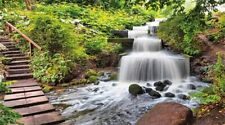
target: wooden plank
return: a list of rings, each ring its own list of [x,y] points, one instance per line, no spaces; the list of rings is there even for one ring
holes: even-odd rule
[[[31,66],[29,65],[25,64],[27,65],[15,65],[7,66],[8,69],[15,69],[28,68]]]
[[[11,88],[11,92],[8,93],[10,94],[22,93],[35,91],[40,91],[41,89],[41,87],[39,86],[33,86],[29,87],[25,87],[15,88]]]
[[[45,103],[47,104],[43,104],[29,107],[23,108],[19,108],[14,110],[23,116],[29,116],[38,114],[45,113],[53,111],[55,111],[55,108],[49,103]]]
[[[18,107],[25,106],[27,103],[26,99],[20,99],[20,100],[6,101],[3,103],[5,106],[12,108]]]
[[[32,97],[43,96],[45,94],[41,91],[35,91],[33,92],[27,92],[25,93],[25,97],[28,98]]]
[[[42,49],[42,48],[28,37],[15,27],[11,24],[8,22],[6,22],[6,24],[17,32],[26,40],[30,43],[34,45],[34,46],[40,50]]]
[[[16,88],[25,87],[38,86],[37,82],[34,80],[29,79],[27,80],[17,80],[15,84],[14,82],[14,84],[9,87],[11,88]]]
[[[13,94],[14,93],[21,93],[25,91],[24,88],[11,88],[11,92],[9,92]]]
[[[31,73],[26,73],[22,74],[9,74],[6,76],[6,80],[14,80],[23,79],[32,78],[33,76],[33,74]]]
[[[64,121],[62,117],[61,115],[60,117],[60,114],[56,112],[52,112],[50,113],[46,113],[38,115],[34,115],[35,124],[42,125],[50,125],[60,123]]]
[[[15,100],[21,99],[25,98],[25,94],[23,93],[19,93],[17,94],[9,94],[4,96],[4,101]]]
[[[45,96],[41,96],[39,97],[28,98],[26,99],[27,105],[29,105],[40,104],[48,102],[48,98]]]
[[[24,87],[24,91],[26,92],[33,91],[41,90],[41,87],[39,86],[33,86],[29,87]]]
[[[30,117],[22,117],[22,118],[18,120],[18,122],[24,125],[36,125],[34,120],[33,116],[28,116]]]

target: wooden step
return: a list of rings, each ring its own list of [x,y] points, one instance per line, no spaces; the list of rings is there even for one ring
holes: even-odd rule
[[[37,84],[36,80],[32,79],[28,79],[24,80],[18,80],[13,84],[8,87],[13,88],[19,88],[24,87],[25,91],[26,89],[30,89],[30,88],[38,86],[38,82]]]
[[[50,112],[55,111],[55,109],[52,104],[48,103],[44,104],[42,104],[28,107],[24,108],[18,108],[14,110],[20,114],[20,115],[25,116],[29,116],[39,114]]]
[[[3,56],[8,57],[12,57],[25,56],[25,54],[19,53],[17,54],[6,54]]]
[[[23,74],[9,74],[6,76],[6,80],[16,80],[23,79],[32,78],[33,77],[32,73],[25,73]]]
[[[25,99],[25,94],[23,93],[19,93],[17,94],[9,94],[4,96],[4,101],[17,100],[21,99]]]
[[[8,48],[16,48],[15,44],[8,44],[10,45],[4,45]]]
[[[64,120],[62,116],[57,112],[49,112],[51,113],[46,113],[32,116],[34,117],[35,124],[44,125],[51,125],[58,124],[62,122],[64,122]]]
[[[17,61],[12,61],[7,65],[23,65],[31,63],[30,62],[30,60],[15,60]]]
[[[19,51],[20,49],[19,48],[11,47],[10,48],[8,47],[6,48],[10,51]]]
[[[8,65],[7,68],[10,69],[18,69],[29,68],[31,66],[27,64],[25,65]]]
[[[5,95],[4,100],[5,101],[17,100],[22,99],[34,97],[42,96],[45,94],[41,91],[34,91],[32,92],[19,93],[15,94],[9,94]]]
[[[21,56],[17,57],[10,57],[10,59],[14,61],[17,60],[29,60],[29,57],[27,56]]]
[[[5,101],[3,104],[8,107],[13,108],[21,108],[31,106],[37,105],[41,104],[48,103],[48,98],[45,96],[38,96],[40,97],[36,97],[23,99],[8,101]]]
[[[40,86],[32,86],[30,87],[23,87],[17,88],[13,88],[9,89],[12,91],[10,92],[8,92],[12,94],[21,93],[29,92],[38,91],[42,90]]]
[[[17,50],[13,51],[9,50],[11,51],[8,50],[1,53],[4,54],[21,54],[21,52]]]
[[[10,74],[18,74],[31,73],[31,70],[28,68],[24,69],[9,69],[6,71]]]
[[[0,43],[7,42],[12,42],[10,40],[6,39],[0,39]]]
[[[60,123],[64,122],[64,120],[62,116],[58,113],[56,112],[51,112],[49,113],[45,113],[37,115],[24,117],[19,120],[19,123],[21,123],[25,125],[56,125]]]
[[[10,41],[4,41],[6,42],[2,42],[0,43],[6,46],[9,45],[15,45],[15,43]]]

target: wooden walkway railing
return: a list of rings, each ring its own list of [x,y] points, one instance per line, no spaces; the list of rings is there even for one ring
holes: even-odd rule
[[[30,54],[33,55],[34,50],[33,52],[34,48],[34,47],[40,50],[42,50],[42,48],[36,43],[27,36],[14,26],[10,23],[8,22],[6,22],[5,26],[7,27],[5,27],[8,32],[11,33],[14,31],[16,31],[18,33],[29,43],[30,47]]]

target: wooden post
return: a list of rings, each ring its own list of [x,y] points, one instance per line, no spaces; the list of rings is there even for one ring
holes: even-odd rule
[[[27,8],[27,10],[32,10],[31,7],[31,1],[29,0],[24,0]]]
[[[30,45],[30,56],[33,56],[34,52],[34,45],[33,47],[32,43],[28,44]]]

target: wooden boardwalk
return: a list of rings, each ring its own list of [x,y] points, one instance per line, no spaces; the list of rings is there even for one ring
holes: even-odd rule
[[[6,39],[0,39],[0,43],[4,45],[8,50],[1,52],[4,56],[11,59],[12,61],[6,65],[6,69],[7,71],[6,76],[6,80],[16,80],[16,83],[10,86],[11,90],[11,92],[5,95],[3,104],[8,107],[12,108],[17,112],[23,116],[19,121],[25,125],[52,125],[61,123],[64,121],[62,116],[56,111],[52,104],[49,103],[48,99],[44,94],[37,82],[37,81],[32,78],[32,73],[29,67],[30,60],[29,57],[19,51],[16,47],[14,43]]]

